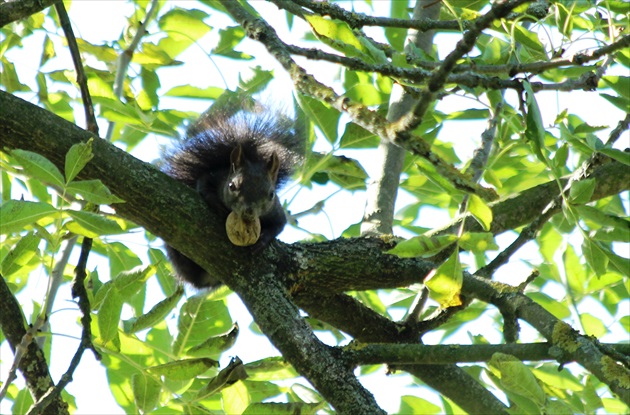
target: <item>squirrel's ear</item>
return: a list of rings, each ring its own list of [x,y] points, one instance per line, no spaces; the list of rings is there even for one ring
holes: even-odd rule
[[[242,163],[242,156],[243,150],[242,152],[242,147],[239,143],[232,151],[230,155],[230,160],[231,164],[233,167],[240,166]]]
[[[273,152],[273,153],[268,163],[268,171],[270,178],[273,183],[276,183],[278,176],[280,165],[280,161],[278,156],[276,152]]]

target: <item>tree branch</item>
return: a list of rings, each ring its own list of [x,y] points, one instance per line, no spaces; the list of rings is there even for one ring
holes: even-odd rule
[[[366,205],[361,226],[361,235],[393,234],[393,221],[395,210],[395,203],[405,156],[405,150],[386,140],[380,140],[377,153],[379,169],[368,184],[366,196]],[[392,122],[397,120],[412,109],[416,102],[416,98],[404,89],[402,85],[395,83],[392,88],[387,116],[387,121]],[[410,29],[405,42],[405,49],[419,48],[429,54],[432,48],[433,31],[420,32]],[[417,0],[413,14],[414,19],[438,17],[441,7],[441,3],[436,3],[432,0]]]
[[[431,102],[433,102],[436,93],[440,91],[446,82],[448,76],[452,71],[458,60],[471,51],[481,33],[491,25],[495,20],[503,18],[509,14],[512,10],[520,5],[533,0],[505,0],[507,1],[495,2],[487,13],[480,18],[476,19],[471,29],[467,31],[456,45],[454,50],[449,53],[438,68],[434,70],[428,81],[427,86],[421,93],[420,99],[414,110],[398,121],[394,127],[397,130],[411,130],[419,125]]]
[[[26,381],[27,386],[35,400],[40,399],[54,384],[49,372],[48,365],[43,353],[35,341],[31,337],[24,355],[19,362],[19,369]],[[19,304],[9,289],[4,278],[0,275],[0,327],[14,353],[20,345],[27,332],[23,315]],[[58,415],[69,414],[67,404],[57,396],[43,413],[47,415]]]
[[[208,271],[218,276],[239,295],[264,333],[296,370],[315,386],[330,404],[342,414],[382,414],[373,397],[358,381],[351,369],[337,360],[338,352],[320,342],[299,314],[281,283],[286,277],[287,271],[281,271],[273,261],[261,260],[260,256],[251,255],[249,250],[237,247],[228,242],[223,223],[215,212],[211,211],[194,190],[160,172],[152,166],[137,159],[103,140],[93,140],[93,158],[78,175],[79,179],[98,178],[113,192],[127,202],[113,205],[119,215],[140,225],[154,234],[163,237],[167,243],[193,260]],[[26,149],[43,155],[58,166],[63,166],[66,153],[74,143],[87,141],[92,135],[55,115],[0,90],[0,147],[4,149]],[[196,237],[192,239],[188,229],[196,229]],[[177,206],[183,209],[176,214],[173,208]]]
[[[302,244],[289,246],[276,242],[263,254],[263,259],[251,257],[245,249],[232,246],[227,240],[223,224],[193,190],[102,140],[94,140],[94,157],[81,173],[79,178],[88,179],[100,178],[112,192],[127,201],[113,206],[119,215],[138,224],[166,241],[209,271],[219,276],[244,299],[261,328],[293,365],[311,381],[334,406],[339,405],[336,388],[347,392],[349,387],[361,396],[352,404],[344,401],[340,406],[355,414],[360,405],[362,414],[371,411],[356,402],[367,402],[369,398],[348,369],[336,367],[322,369],[323,374],[311,373],[309,366],[314,358],[329,363],[334,361],[335,352],[317,341],[282,290],[284,284],[290,292],[309,291],[331,293],[352,290],[401,287],[420,281],[435,265],[425,260],[399,258],[383,253],[389,246],[380,238],[343,239],[317,244]],[[89,139],[92,135],[55,115],[4,92],[0,92],[0,148],[7,149],[21,148],[42,154],[58,166],[63,166],[65,154],[73,144]],[[493,226],[494,231],[516,228],[522,219],[528,221],[539,212],[534,195],[541,192],[543,204],[549,200],[549,191],[557,195],[557,183],[553,182],[524,192],[516,197],[492,205],[497,217],[506,216]],[[495,283],[465,274],[462,294],[503,306],[503,302],[510,302],[500,295],[514,295],[527,309],[514,309],[515,314],[537,327],[536,314],[541,308],[521,294],[510,294],[507,287],[497,290]],[[598,182],[592,199],[619,193],[630,184],[630,173],[626,166],[613,162],[597,168],[591,176]],[[576,360],[589,369],[592,365],[592,358],[587,362],[583,356],[575,355]],[[546,314],[541,321],[552,325],[560,321]],[[541,333],[552,342],[550,327],[541,327]],[[603,369],[601,365],[593,366],[598,378]],[[193,238],[186,229],[197,229]],[[517,214],[508,214],[511,205]],[[424,371],[424,366],[420,365],[417,372]],[[427,384],[434,381],[426,377]]]
[[[24,19],[49,7],[57,2],[62,0],[12,0],[10,1],[6,1],[0,2],[0,27],[2,27],[13,22]]]
[[[266,22],[251,15],[236,2],[222,0],[222,4],[230,14],[243,28],[250,38],[261,42],[290,75],[294,82],[296,89],[306,95],[312,96],[349,115],[355,123],[383,139],[389,140],[411,152],[426,159],[434,165],[436,170],[460,190],[474,193],[486,200],[494,200],[498,198],[495,191],[471,182],[469,178],[431,151],[429,144],[404,129],[399,128],[399,122],[391,124],[375,112],[345,97],[337,95],[333,89],[320,83],[294,62],[284,43],[279,39],[274,29]]]
[[[368,344],[357,347],[349,346],[344,349],[344,353],[349,361],[355,365],[384,364],[438,364],[486,362],[490,360],[495,353],[509,354],[523,361],[533,361],[556,360],[563,358],[559,350],[550,343],[531,343],[529,344],[512,344],[436,345],[402,344]],[[609,348],[620,354],[630,354],[630,344],[601,344],[602,347]]]

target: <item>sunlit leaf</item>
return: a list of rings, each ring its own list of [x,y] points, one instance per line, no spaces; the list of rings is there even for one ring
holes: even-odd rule
[[[442,308],[461,305],[462,303],[460,295],[463,278],[461,266],[459,259],[459,252],[456,251],[433,273],[425,280],[425,284],[429,290],[431,297],[437,301]]]
[[[219,362],[208,358],[195,358],[193,359],[189,359],[177,360],[164,364],[148,368],[148,372],[158,376],[164,376],[174,380],[185,380],[192,379],[212,368],[219,368]]]
[[[86,143],[79,143],[72,146],[66,155],[65,162],[65,173],[67,182],[71,182],[91,159],[93,158],[92,147],[93,138],[90,138]]]
[[[431,237],[420,235],[404,241],[399,242],[394,248],[388,251],[388,253],[403,257],[428,257],[434,255],[453,243],[458,240],[455,235],[444,235]]]
[[[0,234],[6,234],[22,230],[27,226],[32,224],[42,219],[57,213],[57,210],[51,205],[46,203],[25,201],[21,200],[10,200],[0,205]]]
[[[36,153],[28,151],[16,149],[16,150],[11,151],[11,155],[22,165],[27,174],[48,184],[55,186],[59,189],[63,188],[65,181],[58,168],[50,161],[44,157]]]
[[[116,221],[106,218],[101,215],[89,212],[83,211],[66,210],[65,212],[75,220],[66,223],[65,225],[67,229],[75,233],[86,236],[90,238],[95,238],[102,235],[120,234],[125,232]]]
[[[491,209],[481,198],[474,194],[470,194],[468,204],[468,210],[471,214],[477,221],[481,225],[484,230],[489,231],[492,223],[493,218],[493,214]]]
[[[488,363],[491,369],[500,379],[501,385],[508,391],[515,393],[532,401],[541,409],[544,405],[546,400],[546,396],[543,390],[540,386],[536,378],[528,367],[516,357],[501,353],[495,353]]]

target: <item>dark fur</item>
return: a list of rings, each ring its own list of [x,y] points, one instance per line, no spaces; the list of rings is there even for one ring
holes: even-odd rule
[[[260,218],[261,223],[261,234],[257,243],[251,247],[245,248],[257,252],[266,247],[282,230],[286,223],[285,213],[275,193],[289,177],[302,156],[304,142],[296,133],[294,122],[279,114],[261,114],[242,111],[234,115],[211,113],[204,114],[187,130],[187,138],[176,148],[164,157],[164,171],[172,177],[196,189],[211,208],[220,214],[224,221],[232,210],[241,215]],[[220,285],[220,280],[208,273],[187,257],[167,245],[167,253],[179,277],[199,288],[214,288]]]

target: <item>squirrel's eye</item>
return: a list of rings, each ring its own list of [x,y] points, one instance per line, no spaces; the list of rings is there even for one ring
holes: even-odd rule
[[[236,184],[232,181],[230,181],[228,185],[229,190],[233,192],[237,190],[237,188]]]
[[[269,200],[273,200],[275,195],[275,192],[273,191],[272,190],[269,194]]]

